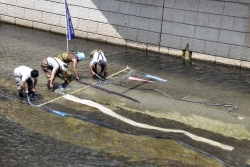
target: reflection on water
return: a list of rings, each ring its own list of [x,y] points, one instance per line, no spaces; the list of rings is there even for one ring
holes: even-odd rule
[[[136,128],[101,113],[96,109],[71,102],[63,99],[50,103],[47,107],[74,114],[114,126],[121,130],[130,132],[137,135],[131,135],[107,128],[85,120],[69,117],[63,118],[45,111],[39,108],[34,108],[18,100],[16,87],[12,74],[14,68],[20,65],[25,65],[40,70],[39,82],[36,90],[37,96],[36,104],[40,104],[60,96],[62,92],[52,92],[47,89],[45,76],[40,68],[40,64],[45,57],[54,56],[64,51],[66,47],[65,36],[6,24],[0,22],[0,56],[2,60],[0,64],[1,101],[0,118],[0,157],[1,166],[129,166],[224,166],[214,158],[208,155],[213,155],[224,162],[233,166],[243,166],[250,158],[249,141],[225,137],[235,135],[241,139],[245,139],[250,128],[248,123],[239,124],[239,129],[247,129],[241,134],[230,134],[227,129],[224,135],[213,133],[212,129],[217,129],[212,127],[211,132],[206,130],[192,127],[192,122],[181,123],[163,118],[158,115],[179,110],[186,110],[186,119],[191,115],[194,107],[204,107],[201,105],[191,104],[168,98],[156,92],[143,91],[138,89],[156,89],[178,99],[185,99],[193,101],[203,101],[207,103],[232,103],[239,108],[232,113],[245,117],[244,121],[249,120],[250,113],[248,105],[249,93],[249,71],[201,62],[183,63],[182,59],[151,53],[80,39],[75,39],[69,42],[70,50],[83,51],[87,57],[91,50],[99,48],[103,50],[109,62],[108,76],[128,66],[132,69],[112,78],[112,82],[100,86],[110,90],[114,89],[118,92],[122,92],[126,95],[137,98],[142,104],[136,104],[115,95],[105,94],[101,91],[91,88],[75,94],[75,96],[101,102],[109,108],[126,117],[136,121],[160,127],[181,129],[234,146],[234,151],[230,152],[216,148],[206,144],[193,141],[185,136],[177,134],[166,134],[161,132]],[[129,75],[140,78],[147,73],[167,79],[167,83],[158,82],[154,84],[137,83],[126,80]],[[96,79],[90,74],[88,66],[89,58],[79,64],[79,77],[86,82],[92,84]],[[219,106],[209,106],[207,111],[215,111],[222,112],[221,116],[228,119],[223,122],[231,127],[231,122],[237,122],[234,117],[226,116],[227,108]],[[183,146],[173,140],[163,139],[169,136],[173,136],[208,154],[204,155],[196,151]],[[71,82],[68,89],[62,91],[69,92],[85,87],[75,82]],[[125,109],[132,107],[135,109],[152,115],[137,113]],[[223,126],[218,122],[219,131],[225,131]],[[60,78],[56,78],[55,83],[61,83]],[[206,121],[201,114],[201,122]],[[171,101],[172,107],[166,108]],[[152,138],[158,135],[161,139]],[[120,84],[126,87],[116,86]],[[22,101],[27,102],[27,98]]]

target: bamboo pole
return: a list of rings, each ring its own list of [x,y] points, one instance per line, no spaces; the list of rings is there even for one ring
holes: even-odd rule
[[[39,105],[36,106],[39,107],[40,107],[46,104],[53,102],[62,98],[63,98],[64,94],[63,96],[58,97],[47,102],[43,103]],[[107,79],[119,74],[120,73],[121,73],[129,69],[128,65],[125,69],[118,71],[118,72],[111,75],[107,77]],[[89,85],[85,87],[77,90],[73,92],[72,92],[68,94],[73,94],[77,92],[81,91],[90,87],[90,85]],[[91,85],[93,85],[97,84],[97,82],[96,82]]]
[[[41,106],[49,103],[60,99],[64,96],[59,96],[61,97],[58,97],[54,99],[47,102],[43,103],[39,105],[37,105],[37,107],[41,107]]]

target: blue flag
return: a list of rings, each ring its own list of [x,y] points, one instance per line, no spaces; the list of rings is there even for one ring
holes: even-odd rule
[[[75,36],[73,26],[70,15],[68,7],[66,0],[65,1],[66,14],[67,28],[67,39],[70,40],[74,38]]]

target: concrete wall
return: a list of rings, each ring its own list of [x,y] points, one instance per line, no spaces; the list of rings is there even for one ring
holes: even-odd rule
[[[183,55],[182,51],[188,43],[194,59],[198,59],[250,68],[250,24],[249,20],[250,10],[250,0],[152,0],[67,0],[76,36],[88,39],[132,47],[179,56]],[[65,34],[65,11],[64,0],[0,0],[0,21],[44,30],[59,33]]]

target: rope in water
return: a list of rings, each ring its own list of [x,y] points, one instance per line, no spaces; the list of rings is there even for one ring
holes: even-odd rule
[[[50,112],[51,110],[54,114],[55,113],[61,116],[68,116],[83,117],[81,116],[74,115],[68,114],[68,115],[65,113],[64,113],[57,111],[57,113],[54,111],[56,110],[52,110],[50,108]],[[37,106],[32,103],[31,102],[29,97],[27,97],[28,99],[29,104],[34,107],[39,107],[39,105]],[[186,100],[175,98],[174,99],[186,101],[191,102],[193,101]],[[146,90],[152,90],[160,92],[157,90],[151,89],[150,89],[143,89]],[[172,97],[166,94],[164,95],[167,95],[168,97]],[[198,102],[194,101],[197,103],[201,103],[202,102]],[[230,104],[225,104],[228,105],[232,105]],[[162,138],[160,137],[155,137],[158,138]],[[163,95],[164,93],[161,92]],[[110,125],[109,128],[111,128]],[[120,130],[119,130],[117,131],[122,131]],[[80,90],[82,90],[81,88]],[[102,124],[101,122],[100,124]],[[115,128],[114,126],[113,128]]]
[[[101,87],[93,85],[94,84],[89,84],[85,82],[76,80],[78,82],[82,84],[89,85],[94,88],[104,91],[111,94],[115,94],[128,99],[132,100],[132,101],[140,103],[139,101],[135,99],[125,95],[121,94],[117,92],[111,91]]]
[[[122,70],[117,72],[118,73],[115,73],[107,77],[107,79],[119,74],[120,73],[121,73],[129,69],[131,69],[127,66],[126,68]],[[39,107],[46,104],[53,102],[62,98],[63,98],[63,96],[59,96],[61,97],[58,97],[54,99],[39,105],[37,106]],[[81,91],[90,87],[90,85],[89,85],[85,87],[72,92],[69,94],[73,94],[77,92]],[[96,82],[91,85],[93,85],[97,84],[97,82]]]
[[[83,116],[73,114],[69,114],[64,112],[56,111],[58,110],[53,110],[48,107],[40,107],[43,108],[43,109],[58,115],[64,117],[69,117],[80,118],[87,121],[97,125],[112,129],[122,133],[124,133],[136,136],[142,136],[154,138],[163,139],[168,139],[173,140],[185,147],[186,147],[202,154],[207,156],[228,167],[232,167],[231,166],[218,158],[210,154],[197,149],[185,143],[174,137],[170,136],[165,137],[159,136],[147,135],[141,134],[137,134],[127,131],[116,128],[116,127],[106,123],[95,121],[97,120],[90,119]],[[37,105],[34,105],[31,101],[29,96],[27,94],[28,103],[33,107],[37,107]]]
[[[67,94],[63,96],[65,99],[78,103],[90,106],[98,109],[102,112],[119,120],[134,126],[142,128],[147,129],[155,130],[163,132],[171,132],[183,134],[189,137],[194,140],[201,142],[207,143],[211,145],[219,147],[226,150],[232,151],[234,148],[231,146],[220,143],[203,137],[195,135],[191,133],[184,130],[176,129],[170,129],[152,126],[144,123],[140,123],[124,117],[116,113],[100,104],[90,100],[82,99],[79,98],[68,94]]]
[[[232,111],[239,109],[237,108],[239,107],[235,106],[231,103],[206,103],[206,102],[190,100],[178,98],[171,96],[165,93],[160,91],[160,90],[148,88],[135,88],[120,84],[121,83],[117,83],[110,81],[112,80],[107,80],[105,81],[101,80],[97,83],[102,84],[111,84],[119,86],[133,90],[139,90],[154,91],[163,95],[169,98],[171,98],[177,100],[193,103],[196,103],[205,105],[214,106],[221,106],[228,107],[227,112],[227,113],[236,118],[240,119],[244,119],[244,117],[240,117],[232,113]]]
[[[233,111],[238,109],[238,107],[233,105],[232,103],[208,103],[197,101],[187,100],[179,98],[171,97],[173,96],[167,95],[167,94],[155,89],[143,89],[146,90],[151,90],[162,94],[170,98],[172,98],[176,100],[186,101],[187,102],[198,103],[206,105],[215,106],[221,106],[228,107],[227,112],[230,115],[241,120],[245,118],[244,117],[240,117],[235,114],[232,113]],[[150,74],[147,74],[138,70],[134,69],[130,71],[132,71],[132,74],[134,70],[135,71],[142,74],[143,77],[144,75],[144,77]],[[130,87],[118,84],[116,85],[127,87],[125,88],[134,89],[136,88],[130,88]],[[111,83],[112,85],[112,81],[106,82],[108,81],[104,82],[105,83]],[[119,66],[118,64],[117,66]],[[158,76],[157,78],[159,78]],[[100,83],[102,83],[101,81]],[[115,82],[114,84],[116,84]]]
[[[230,110],[232,111],[233,110],[239,109],[238,108],[237,106],[233,106],[233,104],[231,103],[208,103],[199,101],[189,100],[178,98],[171,96],[167,94],[156,89],[144,88],[134,88],[124,85],[118,83],[110,82],[106,82],[112,84],[114,84],[115,85],[124,87],[129,89],[140,90],[149,90],[157,92],[164,95],[165,96],[166,96],[173,99],[187,102],[196,103],[207,105],[213,106],[217,106],[232,107]]]
[[[95,121],[97,120],[92,120],[82,116],[78,115],[70,114],[54,110],[53,110],[46,106],[42,106],[44,107],[40,107],[40,108],[58,115],[60,116],[67,117],[81,118],[82,119],[98,125],[112,129],[113,129],[120,132],[129,134],[133,135],[142,136],[150,137],[154,138],[169,139],[173,140],[186,147],[198,152],[207,156],[219,162],[228,167],[230,167],[230,165],[224,162],[216,157],[212,155],[197,149],[185,143],[174,137],[170,136],[165,137],[159,136],[145,135],[141,134],[137,134],[127,131],[119,129],[111,125],[101,122]],[[30,106],[34,107],[38,107],[38,105],[33,104],[30,99],[31,97],[30,98],[27,94],[28,103]],[[17,100],[16,98],[12,98],[8,96],[4,95],[0,93],[0,95],[1,95],[8,98],[12,100]],[[27,103],[27,102],[19,100],[20,101],[26,103]]]

